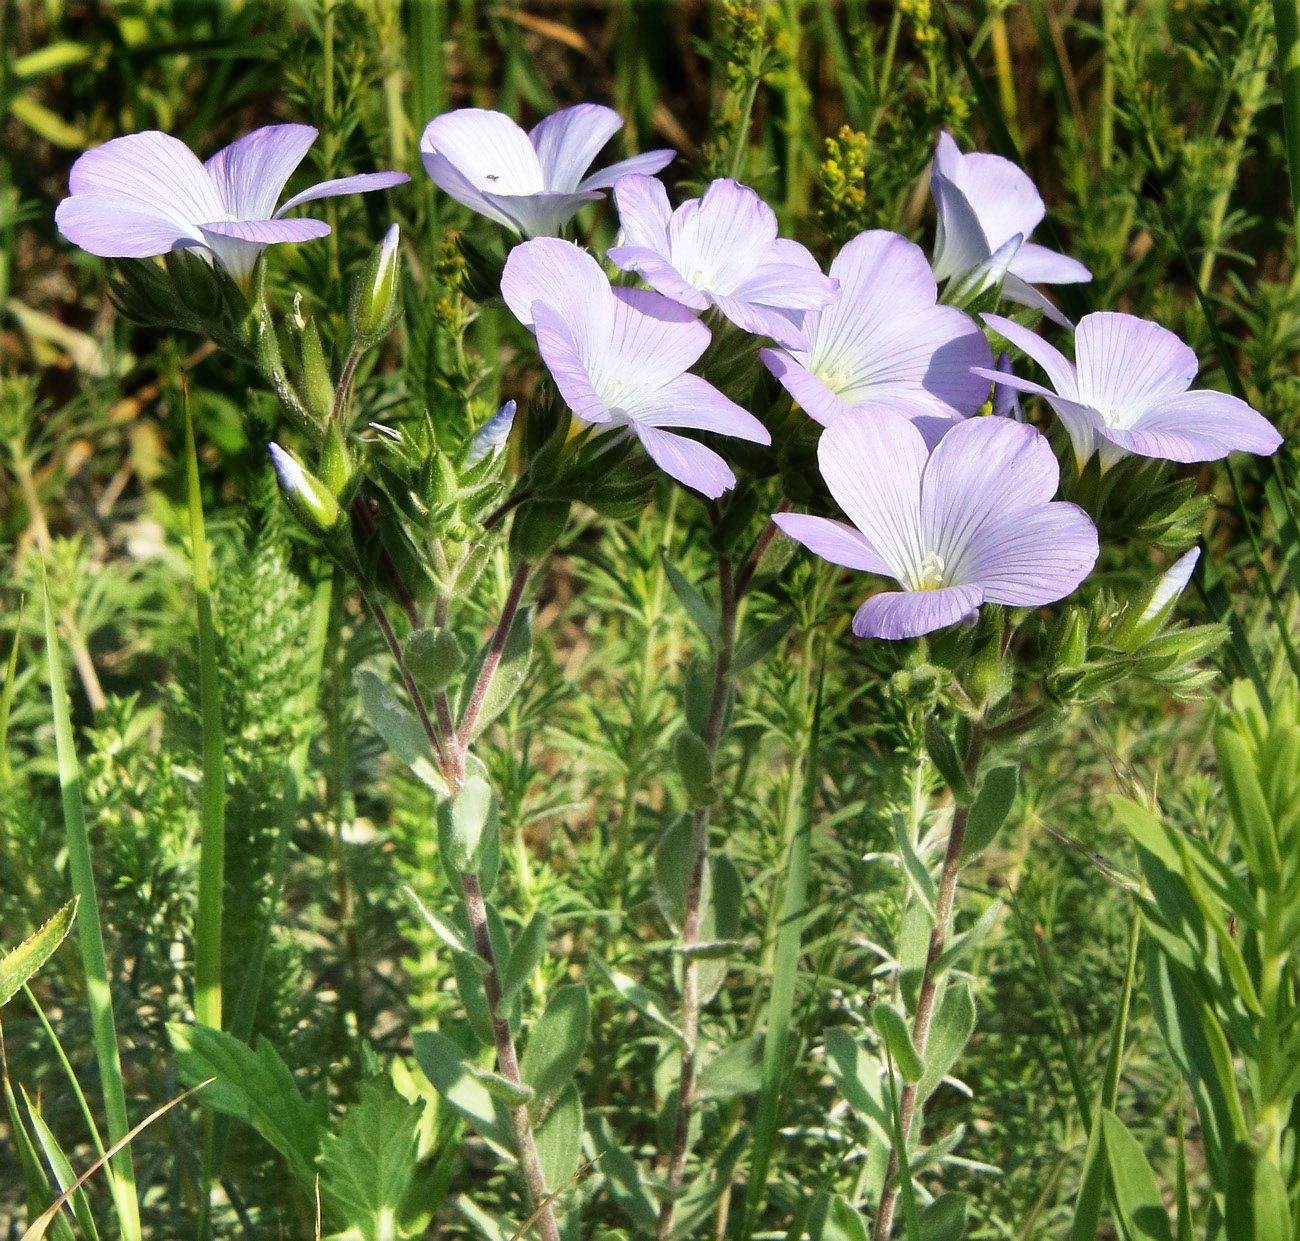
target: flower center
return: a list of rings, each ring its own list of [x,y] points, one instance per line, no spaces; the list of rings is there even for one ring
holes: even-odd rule
[[[944,579],[945,565],[944,559],[937,553],[931,552],[925,555],[922,560],[916,576],[916,590],[933,590],[943,588],[946,584]]]

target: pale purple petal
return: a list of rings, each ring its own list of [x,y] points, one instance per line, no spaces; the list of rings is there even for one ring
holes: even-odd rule
[[[667,224],[673,212],[665,188],[657,178],[641,175],[622,176],[614,185],[613,193],[620,220],[619,247],[642,248],[663,257],[668,254]]]
[[[432,180],[456,201],[511,228],[519,229],[515,220],[485,198],[486,193],[515,196],[532,194],[545,189],[538,155],[527,135],[514,121],[500,112],[470,108],[446,113],[434,118],[425,129],[420,142],[423,161]]]
[[[320,238],[329,234],[330,228],[326,222],[305,218],[280,220],[216,221],[201,225],[200,229],[206,243],[220,265],[236,279],[241,281],[248,275],[262,250],[269,244],[300,242]]]
[[[137,216],[134,228],[138,230],[146,215],[168,220],[175,226],[175,237],[198,237],[197,225],[228,214],[220,194],[197,157],[179,140],[155,130],[115,138],[81,155],[70,170],[69,189],[73,197],[87,193],[104,194],[133,202]]]
[[[1049,443],[1034,427],[1006,419],[974,418],[953,426],[934,449],[923,471],[920,496],[921,543],[925,552],[937,555],[944,581],[962,584],[984,580],[968,562],[972,538],[996,516],[1045,505],[1056,493],[1059,483],[1059,466]]]
[[[1068,330],[1074,330],[1073,322],[1059,310],[1052,301],[1038,289],[1012,272],[1008,272],[1003,281],[1001,290],[1003,298],[1014,303],[1038,310],[1053,323]]]
[[[1194,546],[1174,563],[1163,575],[1151,599],[1139,619],[1139,626],[1154,620],[1179,597],[1185,589],[1200,558],[1201,550],[1199,546]]]
[[[978,219],[990,250],[994,251],[1017,233],[1027,238],[1043,217],[1046,209],[1030,178],[1012,162],[999,156],[985,153],[959,155],[959,162],[944,174],[966,198]]]
[[[517,233],[521,230],[513,218],[486,200],[483,195],[451,162],[446,156],[436,152],[422,151],[422,161],[427,172],[433,182],[453,199],[477,213]]]
[[[836,502],[879,554],[893,576],[904,581],[924,556],[919,518],[922,478],[928,453],[920,432],[903,416],[886,408],[852,411],[837,419],[823,432],[818,445],[818,461],[821,474]]]
[[[987,601],[1014,606],[1038,606],[1057,601],[1072,593],[1090,572],[1098,556],[1098,535],[1092,522],[1082,509],[1070,503],[1055,502],[1028,509],[1005,512],[982,525],[969,540],[961,565],[962,578],[979,584]]]
[[[769,258],[732,290],[731,295],[736,299],[788,310],[813,310],[823,308],[836,300],[840,294],[837,283],[822,274],[815,264],[811,268],[782,261],[774,261]]]
[[[312,126],[293,124],[267,126],[254,130],[218,152],[206,161],[204,167],[224,201],[225,213],[241,219],[267,219],[272,216],[284,185],[302,160],[318,135],[318,131]]]
[[[176,249],[204,244],[197,225],[179,224],[173,215],[156,210],[136,200],[109,193],[85,192],[63,199],[56,209],[55,218],[59,231],[66,239],[89,253],[105,257],[128,258],[144,258],[164,254]]]
[[[1024,242],[1010,265],[1010,272],[1025,281],[1034,284],[1054,284],[1086,282],[1092,280],[1092,274],[1086,266],[1072,258],[1032,242]]]
[[[846,523],[808,514],[778,513],[771,518],[783,532],[821,558],[831,563],[857,570],[892,576],[890,568],[861,533]]]
[[[697,310],[705,310],[710,304],[710,297],[687,282],[668,261],[657,252],[640,246],[620,246],[607,250],[606,257],[621,270],[635,272],[656,290],[674,301]]]
[[[829,390],[824,383],[813,375],[785,349],[763,348],[760,352],[760,358],[766,367],[788,392],[795,402],[805,413],[824,426],[829,426],[853,407]]]
[[[599,152],[622,126],[622,118],[609,107],[588,103],[583,103],[557,111],[544,119],[530,131],[529,137],[540,163],[544,185],[546,189],[568,192],[576,191],[582,178]]]
[[[1077,393],[1062,393],[1103,411],[1124,411],[1131,416],[1116,420],[1121,425],[1132,425],[1132,417],[1187,390],[1198,370],[1196,354],[1168,329],[1135,316],[1112,312],[1096,312],[1083,317],[1078,326],[1075,343],[1078,384]]]
[[[821,275],[820,265],[806,246],[793,240],[778,237],[773,243],[768,255],[768,262],[800,267]],[[830,282],[838,288],[838,281]]]
[[[933,158],[933,165],[950,181],[954,181],[959,173],[963,157],[959,147],[949,131],[942,131],[939,137]]]
[[[624,411],[637,423],[664,428],[687,428],[708,431],[766,445],[771,443],[771,433],[756,417],[729,399],[701,377],[691,374],[681,374],[661,387],[630,404]]]
[[[329,180],[308,188],[291,197],[275,214],[278,219],[293,208],[306,202],[329,197],[382,190],[408,182],[410,178],[406,173],[392,171],[359,174]]]
[[[531,308],[539,352],[568,407],[580,418],[587,422],[602,423],[611,421],[611,413],[591,382],[586,363],[565,319],[546,303],[538,301]]]
[[[1057,349],[1035,333],[1007,318],[994,314],[983,314],[984,322],[1037,363],[1043,369],[1052,385],[1059,394],[1071,399],[1080,399],[1077,389],[1075,367]],[[1023,383],[1016,385],[1023,391],[1036,390],[1025,387]],[[1012,382],[1009,377],[1004,382]]]
[[[898,640],[920,636],[953,625],[972,616],[983,601],[983,594],[978,587],[971,585],[919,591],[884,592],[871,597],[857,610],[852,623],[853,632],[859,637]]]
[[[620,288],[613,291],[614,302],[613,321],[607,348],[599,355],[588,359],[594,384],[608,396],[607,385],[614,385],[638,401],[683,372],[703,354],[711,338],[710,330],[688,309],[656,293],[644,290]]]
[[[487,204],[505,217],[511,227],[527,237],[555,236],[583,206],[603,198],[602,194],[591,192],[564,192],[547,190],[525,195],[510,195],[485,192],[482,197]]]
[[[1119,447],[1135,454],[1181,462],[1196,462],[1220,459],[1235,450],[1270,456],[1282,444],[1282,438],[1272,424],[1243,401],[1230,395],[1211,391],[1194,391],[1180,394],[1141,414],[1129,429],[1099,427],[1097,433]]]
[[[632,429],[656,464],[674,479],[710,498],[716,499],[735,485],[735,476],[720,456],[704,445],[676,434],[638,423],[632,423]]]
[[[593,256],[570,242],[554,238],[539,238],[513,248],[507,257],[501,281],[501,294],[508,307],[525,326],[532,327],[532,307],[537,301],[551,306],[565,319],[576,342],[586,355],[594,354],[608,339],[614,315],[614,297],[608,279]]]
[[[931,172],[931,191],[936,205],[937,225],[933,268],[937,280],[958,277],[972,270],[989,257],[991,250],[974,210],[964,195],[940,170],[937,161]]]
[[[771,337],[779,343],[793,349],[806,349],[809,343],[808,337],[801,327],[803,312],[796,310],[788,311],[734,297],[712,294],[709,299],[725,317],[745,331],[755,335]]]
[[[824,310],[808,314],[803,325],[814,341],[808,355],[795,358],[847,405],[858,406],[874,401],[905,398],[938,415],[971,415],[983,404],[989,387],[970,374],[972,366],[991,366],[993,358],[985,336],[967,316],[953,307],[936,305],[935,277],[919,248],[897,234],[872,230],[850,241],[835,259],[830,274],[841,283],[841,298]]]
[[[727,178],[712,181],[701,199],[687,202],[672,215],[668,228],[672,264],[692,285],[715,293],[730,294],[764,262],[777,235],[776,213],[750,188]]]
[[[676,157],[676,151],[672,149],[656,149],[619,161],[588,177],[580,184],[579,189],[584,190],[604,189],[613,186],[621,177],[638,174],[651,175],[658,173]]]

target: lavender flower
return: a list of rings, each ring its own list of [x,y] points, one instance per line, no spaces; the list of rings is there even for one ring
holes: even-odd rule
[[[956,424],[930,452],[919,428],[891,408],[856,410],[836,420],[822,435],[818,449],[819,468],[830,492],[854,525],[809,515],[781,513],[772,519],[789,535],[831,563],[895,578],[904,589],[875,594],[859,608],[852,625],[857,636],[896,639],[918,636],[970,618],[984,601],[1024,607],[1046,604],[1068,596],[1090,572],[1099,551],[1096,531],[1086,514],[1075,505],[1051,500],[1060,481],[1056,459],[1046,439],[1031,426],[1000,418],[976,418]]]
[[[1018,237],[1003,283],[1003,295],[1010,300],[1042,310],[1048,317],[1068,328],[1070,322],[1032,285],[1086,282],[1092,279],[1090,271],[1075,260],[1027,240],[1045,214],[1045,206],[1030,178],[1011,161],[992,154],[977,153],[963,155],[950,135],[944,132],[939,139],[931,169],[931,187],[938,215],[934,268],[937,279],[960,280]]]
[[[304,190],[276,209],[276,199],[319,132],[312,126],[290,124],[261,127],[222,149],[203,164],[180,140],[155,130],[115,138],[81,155],[69,175],[70,196],[59,203],[55,218],[60,231],[70,242],[98,256],[144,258],[187,248],[216,261],[236,279],[245,283],[259,254],[267,245],[321,238],[331,231],[327,223],[309,218],[283,219],[293,207],[320,198],[387,188],[410,180],[403,172],[379,172],[326,181]]]
[[[750,188],[729,179],[714,180],[700,199],[690,199],[673,212],[662,182],[645,175],[622,176],[613,187],[622,226],[619,245],[606,253],[609,260],[624,270],[637,272],[659,293],[700,312],[712,305],[743,330],[770,337],[793,348],[807,348],[807,340],[800,327],[804,311],[822,309],[838,296],[837,284],[823,275],[811,253],[799,243],[778,238],[775,212]]]
[[[1009,374],[978,369],[974,373],[1019,390],[1044,396],[1056,411],[1071,438],[1079,468],[1097,451],[1103,471],[1127,454],[1186,462],[1217,460],[1236,450],[1268,455],[1280,447],[1281,437],[1266,419],[1237,397],[1213,391],[1187,391],[1199,368],[1195,353],[1170,331],[1149,321],[1121,313],[1097,312],[1085,316],[1077,326],[1074,364],[1034,332],[998,315],[984,315],[986,323],[1042,366],[1052,388]]]
[[[830,276],[840,283],[841,298],[826,309],[807,312],[802,326],[810,341],[807,349],[761,351],[765,364],[810,417],[828,427],[849,409],[885,403],[912,418],[919,418],[928,436],[935,439],[952,421],[976,413],[988,395],[988,384],[972,376],[971,367],[992,364],[992,355],[983,333],[971,319],[953,307],[937,305],[936,281],[920,249],[902,236],[886,231],[868,231],[848,242],[831,265]]]
[[[707,348],[711,333],[689,310],[653,292],[613,287],[594,258],[570,242],[542,237],[514,248],[506,261],[501,286],[502,295],[517,318],[536,333],[539,350],[563,398],[579,420],[601,427],[622,427],[634,434],[661,469],[686,485],[714,499],[735,484],[734,474],[714,451],[675,432],[690,427],[768,444],[771,438],[763,424],[696,375],[685,372]]]
[[[581,104],[551,114],[527,134],[506,114],[470,107],[436,116],[427,126],[420,141],[424,165],[435,184],[455,200],[519,234],[529,237],[556,234],[584,204],[604,197],[599,191],[629,173],[657,173],[671,161],[676,151],[665,149],[642,153],[584,177],[593,159],[624,123],[617,113],[601,105]]]

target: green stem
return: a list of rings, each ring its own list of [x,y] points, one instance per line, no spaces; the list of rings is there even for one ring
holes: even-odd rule
[[[1277,60],[1282,80],[1282,112],[1296,234],[1300,238],[1300,0],[1274,0],[1273,5],[1278,51]]]
[[[823,649],[806,756],[799,756],[790,775],[790,804],[787,808],[787,822],[795,829],[788,840],[782,913],[779,927],[764,1038],[762,1083],[754,1126],[754,1135],[741,1235],[746,1241],[754,1234],[764,1197],[779,1121],[807,899],[813,812],[817,782],[825,655]],[[807,701],[807,678],[812,659],[812,632],[806,638],[801,673],[801,701]]]
[[[44,619],[58,770],[69,866],[75,894],[79,897],[77,928],[95,1048],[111,1145],[123,1140],[129,1131],[122,1070],[89,841],[81,794],[80,775],[68,707],[66,685],[57,632],[42,561]],[[140,1241],[141,1231],[132,1154],[126,1147],[109,1162],[114,1173],[112,1192],[124,1241]]]

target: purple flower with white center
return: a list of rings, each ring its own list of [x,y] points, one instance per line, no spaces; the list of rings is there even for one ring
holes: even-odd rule
[[[624,123],[616,112],[601,105],[581,104],[557,111],[527,132],[501,112],[474,108],[456,110],[434,118],[425,129],[420,143],[424,166],[435,184],[456,201],[525,237],[556,235],[582,206],[605,196],[598,191],[612,186],[618,178],[631,173],[658,173],[677,153],[669,149],[654,150],[623,160],[591,175],[585,175],[592,161]]]
[[[673,212],[664,185],[651,176],[622,176],[613,187],[622,227],[618,246],[609,250],[606,257],[621,269],[636,272],[660,293],[699,312],[713,306],[744,331],[771,337],[788,347],[807,348],[807,340],[800,326],[805,311],[824,308],[838,297],[837,283],[823,275],[811,253],[799,243],[778,238],[776,215],[754,190],[728,178],[713,181],[700,199],[690,199]]]
[[[1011,161],[997,155],[982,153],[962,154],[949,133],[940,135],[931,169],[931,186],[938,217],[934,267],[938,279],[958,279],[972,271],[1014,238],[1020,238],[1003,283],[1003,295],[1009,300],[1038,309],[1063,326],[1072,325],[1033,285],[1088,282],[1092,273],[1076,260],[1027,240],[1044,217],[1045,207],[1031,179]]]
[[[1053,386],[1049,387],[1011,374],[977,369],[976,374],[1022,391],[1042,395],[1052,405],[1071,438],[1079,468],[1097,451],[1103,471],[1128,454],[1184,462],[1219,460],[1235,450],[1270,456],[1283,440],[1267,420],[1237,397],[1213,391],[1187,391],[1199,368],[1195,353],[1172,332],[1152,322],[1123,313],[1095,312],[1081,319],[1075,335],[1076,364],[1071,364],[1057,349],[1030,330],[998,315],[983,315],[986,323],[1040,365]]]
[[[319,133],[310,125],[286,124],[259,128],[224,148],[203,163],[178,139],[154,130],[115,138],[81,155],[69,175],[70,196],[59,203],[55,219],[62,235],[80,248],[102,257],[147,258],[186,248],[216,261],[237,280],[245,283],[259,254],[270,244],[323,238],[331,230],[325,222],[307,218],[284,219],[287,212],[303,203],[321,198],[388,188],[410,180],[403,172],[378,172],[325,181],[298,193],[277,209],[275,204],[284,186]]]
[[[903,415],[880,406],[844,415],[823,432],[818,448],[819,469],[833,497],[853,524],[802,514],[779,513],[772,518],[784,532],[830,563],[895,578],[903,589],[872,595],[855,614],[852,628],[857,636],[897,639],[919,636],[972,617],[985,601],[1019,607],[1048,604],[1070,595],[1091,570],[1098,554],[1097,532],[1086,514],[1075,505],[1053,500],[1059,481],[1058,465],[1048,442],[1034,427],[1001,418],[981,417],[958,423],[929,451],[921,431]]]
[[[933,440],[954,421],[974,414],[988,397],[988,384],[972,375],[971,367],[992,365],[992,354],[983,332],[969,317],[955,307],[938,305],[936,280],[920,248],[898,234],[880,230],[864,232],[846,244],[831,265],[830,276],[840,284],[840,299],[825,309],[806,312],[802,325],[810,344],[804,349],[760,351],[764,363],[802,408],[814,419],[828,427],[849,409],[886,404],[915,419]]]
[[[613,287],[595,259],[577,246],[559,239],[539,238],[514,248],[508,257],[501,282],[502,296],[517,318],[535,332],[542,357],[568,407],[581,421],[605,428],[624,428],[636,436],[656,464],[673,478],[713,499],[736,484],[732,471],[715,451],[675,432],[682,429],[699,429],[768,445],[771,436],[761,422],[696,375],[685,373],[709,345],[710,332],[689,310],[654,292]]]

